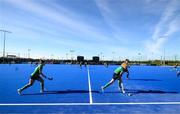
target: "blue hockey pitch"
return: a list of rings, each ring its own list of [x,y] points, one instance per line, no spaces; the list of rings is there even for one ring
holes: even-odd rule
[[[79,65],[56,65],[48,64],[44,67],[43,72],[48,76],[52,76],[54,79],[51,81],[45,79],[45,86],[46,90],[44,93],[40,93],[40,82],[35,82],[33,86],[23,91],[21,96],[17,94],[17,89],[23,86],[28,83],[29,77],[33,71],[36,66],[28,64],[14,64],[10,65],[6,64],[0,64],[0,113],[68,113],[134,113],[140,114],[155,113],[169,113],[174,114],[180,113],[180,78],[176,77],[176,72],[171,70],[172,67],[154,66],[133,66],[129,69],[130,73],[130,79],[126,80],[126,74],[123,75],[123,81],[125,89],[127,94],[122,94],[122,92],[118,90],[118,83],[116,82],[105,90],[103,94],[101,91],[101,86],[106,84],[112,77],[114,69],[118,66],[115,65],[111,65],[107,68],[102,65],[92,65],[85,67],[83,65],[81,69]],[[132,94],[132,96],[128,96],[128,92]]]

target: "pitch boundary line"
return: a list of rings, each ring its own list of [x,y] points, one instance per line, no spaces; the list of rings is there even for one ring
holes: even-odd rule
[[[88,77],[88,81],[89,91],[89,101],[91,105],[93,102],[92,95],[91,84],[90,77],[89,66],[87,66]]]
[[[120,102],[122,103],[1,103],[0,106],[78,106],[83,105],[81,106],[90,105],[180,105],[180,102],[130,102],[124,103]]]

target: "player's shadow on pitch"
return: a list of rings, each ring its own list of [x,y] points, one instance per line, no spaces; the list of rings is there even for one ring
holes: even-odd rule
[[[128,93],[132,93],[133,95],[138,94],[178,94],[178,92],[171,91],[167,91],[155,90],[136,90],[131,89],[127,90]]]
[[[26,94],[21,94],[24,95],[39,95],[52,94],[76,94],[89,93],[89,91],[87,90],[52,90],[50,91],[46,91],[42,93],[36,93],[28,94],[30,93]],[[101,93],[98,91],[90,91],[93,93]]]
[[[132,93],[133,95],[136,94],[178,94],[179,92],[168,91],[154,90],[143,90],[129,89],[125,89],[126,93]],[[107,93],[120,93],[120,91],[115,91],[113,92],[104,92]]]
[[[163,80],[153,79],[131,79],[131,78],[128,80],[132,81],[130,80],[135,81],[161,81]]]

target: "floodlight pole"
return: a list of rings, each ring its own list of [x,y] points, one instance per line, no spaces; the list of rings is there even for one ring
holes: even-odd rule
[[[175,55],[174,57],[175,59],[175,63],[177,60],[177,55]]]
[[[68,60],[68,53],[66,53],[66,60]]]
[[[138,53],[139,57],[139,64],[140,66],[141,57],[141,53]]]
[[[74,50],[70,50],[71,56],[72,62],[73,60],[73,53],[76,51]]]
[[[4,37],[3,50],[3,62],[4,64],[5,56],[5,52],[6,40],[6,33],[13,33],[11,32],[6,30],[0,29],[0,31],[4,33]]]
[[[164,49],[164,67],[166,64],[165,60],[166,62],[165,57],[165,47]]]
[[[112,53],[113,57],[112,61],[114,62],[114,56],[115,52],[113,51]]]
[[[28,59],[30,59],[30,53],[31,49],[28,49]]]
[[[101,51],[100,56],[101,54],[100,60],[103,61],[103,53]]]

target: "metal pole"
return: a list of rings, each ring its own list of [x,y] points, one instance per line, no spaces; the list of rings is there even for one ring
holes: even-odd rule
[[[140,66],[141,54],[142,53],[138,53],[139,57],[139,64]]]
[[[68,53],[66,53],[66,60],[68,60]]]
[[[100,56],[101,54],[100,60],[103,61],[103,53],[101,51]]]
[[[3,44],[4,44],[4,46],[3,46],[3,59],[5,58],[5,42],[6,42],[6,35],[4,31],[4,43]],[[4,61],[4,60],[3,60]]]
[[[164,67],[165,65],[165,47],[164,49]]]
[[[28,49],[28,59],[30,59],[30,53],[31,49]]]
[[[177,60],[177,55],[175,55],[175,63]]]
[[[4,38],[3,51],[3,64],[5,61],[5,52],[6,40],[6,33],[12,33],[12,32],[5,30],[1,30],[0,28],[0,31],[4,33]]]
[[[71,58],[73,62],[73,56],[74,50],[70,50],[71,54]]]
[[[114,56],[115,52],[112,52],[113,57],[112,60],[114,63]]]

